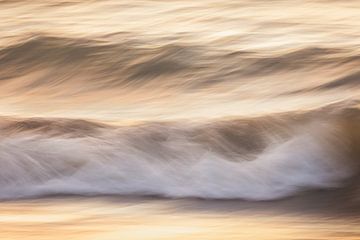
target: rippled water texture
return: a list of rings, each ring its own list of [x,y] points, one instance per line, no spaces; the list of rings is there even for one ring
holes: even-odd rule
[[[314,108],[333,102],[359,98],[359,75],[360,57],[359,52],[360,24],[359,1],[186,1],[34,1],[1,1],[0,13],[2,17],[0,24],[1,33],[0,48],[1,101],[0,108],[3,114],[30,116],[49,116],[98,119],[116,121],[150,120],[188,118],[204,118],[260,114]]]
[[[13,239],[247,239],[271,240],[288,239],[360,239],[360,170],[360,2],[356,0],[288,0],[188,1],[136,0],[62,1],[58,0],[0,1],[0,239]]]

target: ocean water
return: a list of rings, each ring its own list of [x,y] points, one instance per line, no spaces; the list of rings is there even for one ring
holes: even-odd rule
[[[11,239],[130,239],[360,239],[360,190],[359,186],[360,128],[360,7],[359,1],[315,0],[297,1],[293,0],[183,1],[140,0],[60,1],[0,1],[0,239]]]

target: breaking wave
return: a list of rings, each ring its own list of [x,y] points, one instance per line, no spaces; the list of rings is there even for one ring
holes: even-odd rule
[[[294,195],[300,192],[311,189],[329,189],[343,187],[350,178],[357,175],[359,162],[360,126],[360,111],[355,108],[336,109],[332,108],[324,108],[307,112],[288,113],[254,118],[219,120],[200,122],[183,121],[146,123],[130,126],[113,126],[82,120],[58,119],[17,119],[2,117],[0,123],[0,199],[7,199],[30,197],[38,197],[51,194],[99,195],[106,194],[133,195],[157,195],[175,198],[180,197],[193,197],[223,199],[272,200]]]

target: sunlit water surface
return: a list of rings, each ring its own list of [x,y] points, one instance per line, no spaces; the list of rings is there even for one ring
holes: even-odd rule
[[[358,179],[360,132],[360,2],[356,0],[340,1],[335,0],[273,1],[252,0],[226,1],[211,0],[191,1],[132,0],[70,1],[59,0],[0,1],[0,148],[0,239],[75,239],[113,240],[126,239],[243,239],[270,240],[293,239],[299,240],[360,239],[360,195]],[[298,199],[298,194],[311,188],[310,197],[321,190],[326,195],[301,201],[279,200],[288,197]],[[144,195],[168,197],[170,198],[149,198]],[[139,194],[139,198],[125,197]]]

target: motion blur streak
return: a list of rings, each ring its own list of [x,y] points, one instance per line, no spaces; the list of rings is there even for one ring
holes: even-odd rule
[[[1,143],[0,198],[13,198],[63,193],[80,194],[120,194],[159,195],[173,197],[194,197],[223,199],[232,198],[239,198],[251,200],[264,200],[275,199],[291,195],[308,188],[330,188],[339,187],[347,179],[357,174],[358,160],[359,155],[357,148],[360,141],[360,112],[356,109],[326,109],[306,113],[271,116],[259,118],[226,120],[204,123],[177,122],[143,124],[134,126],[115,127],[78,120],[54,120],[32,119],[26,120],[4,119],[0,124],[3,137]]]
[[[0,1],[0,239],[58,239],[55,234],[73,239],[294,239],[359,239],[360,193],[360,2],[356,0],[287,0],[189,1],[136,0],[64,1],[58,0]]]
[[[200,1],[56,1],[36,0],[32,1],[0,1],[1,31],[0,47],[1,111],[7,115],[84,118],[113,121],[134,121],[188,118],[208,118],[245,115],[254,115],[314,108],[346,99],[358,99],[359,94],[360,36],[359,1],[325,1],[321,0],[305,1],[216,1],[212,0]]]

